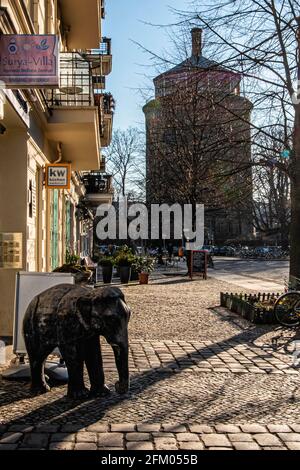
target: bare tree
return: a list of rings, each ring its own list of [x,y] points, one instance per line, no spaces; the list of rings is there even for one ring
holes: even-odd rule
[[[143,137],[138,129],[130,127],[126,130],[121,130],[119,129],[114,132],[111,145],[106,154],[108,166],[108,171],[113,175],[116,188],[118,193],[124,197],[129,195],[138,194],[138,197],[141,197],[145,183],[143,179],[145,174],[144,169],[144,148]]]
[[[191,27],[200,27],[204,29],[206,54],[220,65],[243,77],[242,95],[247,96],[253,105],[252,119],[248,121],[251,128],[251,140],[255,154],[261,153],[260,162],[253,158],[252,167],[266,169],[271,163],[276,171],[288,176],[291,182],[291,258],[290,277],[295,286],[300,288],[300,251],[300,101],[294,99],[297,95],[297,82],[300,63],[300,37],[297,32],[300,27],[300,0],[205,0],[195,0],[189,3],[188,11],[174,11],[178,18],[177,24],[172,27],[178,29],[173,41],[176,46],[175,58],[169,56],[167,61],[155,55],[155,61],[169,68],[178,56],[178,49],[182,53],[186,52],[187,34]],[[281,153],[284,149],[290,151],[290,159],[284,162],[279,153],[274,157],[272,150],[275,142]],[[290,215],[288,210],[285,215],[287,223]],[[234,115],[234,110],[226,110]],[[272,184],[269,176],[266,181]]]
[[[274,141],[283,148],[291,151],[290,163],[286,169],[291,180],[291,251],[290,278],[295,287],[300,287],[300,241],[299,237],[300,227],[300,103],[293,98],[297,95],[297,86],[298,70],[300,66],[296,40],[299,24],[300,0],[239,0],[232,2],[225,0],[208,0],[204,6],[202,1],[195,0],[193,12],[181,12],[181,20],[189,24],[201,24],[207,31],[206,40],[210,45],[211,52],[223,65],[241,73],[245,78],[245,92],[254,105],[254,118],[251,124],[253,141],[260,146],[262,135]],[[280,158],[276,158],[273,166],[282,169],[282,162]],[[291,142],[290,128],[295,131]],[[274,128],[282,131],[274,135]],[[287,211],[286,218],[290,217]]]

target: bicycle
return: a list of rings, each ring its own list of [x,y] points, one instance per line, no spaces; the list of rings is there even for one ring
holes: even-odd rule
[[[279,323],[283,326],[290,327],[295,327],[300,326],[300,291],[290,291],[279,297],[275,304],[274,309],[274,313],[275,317]]]

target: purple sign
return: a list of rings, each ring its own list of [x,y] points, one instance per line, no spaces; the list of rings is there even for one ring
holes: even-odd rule
[[[58,36],[54,35],[0,35],[0,80],[4,82],[8,88],[59,88],[59,59]]]

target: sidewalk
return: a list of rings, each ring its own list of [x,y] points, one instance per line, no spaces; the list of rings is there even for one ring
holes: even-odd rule
[[[193,450],[300,449],[300,378],[299,369],[293,367],[292,358],[281,346],[292,334],[270,326],[254,326],[240,318],[217,309],[220,291],[236,290],[235,286],[213,279],[191,282],[178,277],[158,280],[147,286],[132,285],[124,288],[126,298],[133,311],[130,326],[130,363],[131,389],[127,395],[120,397],[114,391],[114,384],[117,379],[111,348],[103,342],[103,352],[107,384],[112,391],[110,397],[82,402],[73,402],[65,399],[66,386],[57,386],[44,396],[31,397],[28,384],[0,381],[0,449],[90,449]],[[277,349],[272,340],[277,337],[281,338]]]

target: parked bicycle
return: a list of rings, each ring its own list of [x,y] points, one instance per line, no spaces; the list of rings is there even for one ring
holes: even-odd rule
[[[300,326],[300,291],[290,291],[279,297],[275,304],[274,309],[274,313],[275,317],[280,324],[286,327],[295,327]]]

